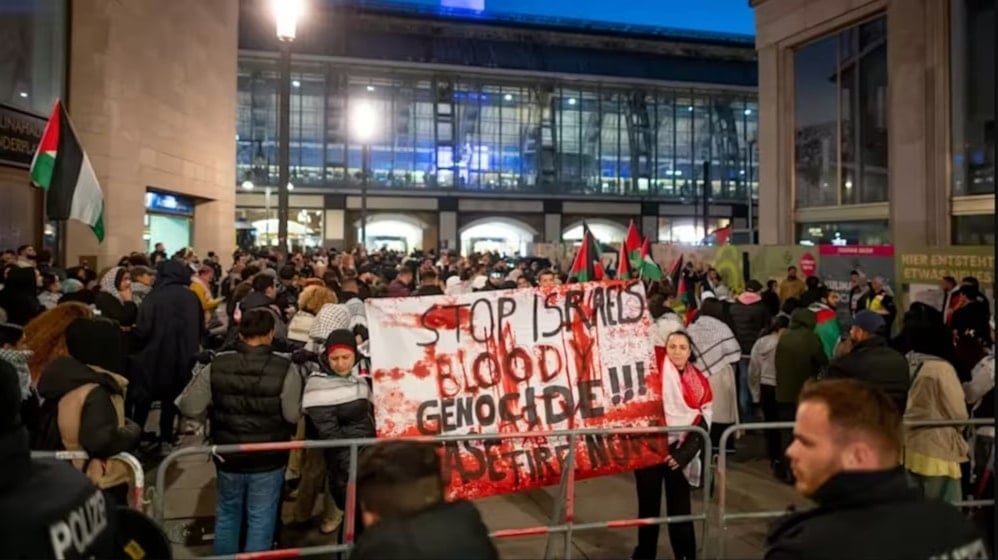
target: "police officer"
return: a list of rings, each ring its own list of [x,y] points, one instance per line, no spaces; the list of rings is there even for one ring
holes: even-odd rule
[[[117,557],[112,533],[113,517],[112,505],[84,474],[67,462],[34,460],[30,458],[29,436],[19,417],[20,390],[16,371],[4,361],[0,361],[0,521],[0,558],[72,559]]]

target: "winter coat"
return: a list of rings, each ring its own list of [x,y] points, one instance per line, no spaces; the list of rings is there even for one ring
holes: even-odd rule
[[[174,400],[187,384],[194,362],[194,356],[198,353],[205,326],[202,309],[197,297],[189,288],[190,280],[190,270],[184,263],[174,260],[169,260],[159,264],[155,286],[140,307],[137,322],[133,332],[137,347],[142,349],[134,356],[135,371],[132,378],[137,386],[132,388],[145,393],[153,400]]]
[[[841,328],[838,319],[838,315],[836,311],[825,304],[818,302],[809,306],[809,310],[815,313],[816,321],[815,332],[821,341],[826,355],[829,359],[833,358],[836,346],[841,338]]]
[[[905,357],[888,346],[886,340],[878,335],[858,343],[854,343],[850,352],[832,361],[828,368],[826,378],[852,378],[868,382],[885,392],[895,403],[900,413],[904,415],[910,384],[909,366]]]
[[[816,560],[873,559],[988,558],[988,551],[971,522],[964,517],[960,510],[944,502],[924,499],[919,489],[910,485],[904,470],[899,467],[884,471],[865,471],[841,472],[828,480],[812,497],[818,506],[798,513],[792,513],[775,523],[766,539],[765,560]]]
[[[796,403],[801,390],[808,379],[816,377],[829,362],[818,336],[813,332],[816,320],[814,313],[806,309],[797,309],[792,314],[789,327],[780,338],[777,344],[775,356],[776,376],[776,401],[782,403]]]
[[[114,526],[112,518],[113,503],[81,473],[68,463],[60,460],[31,460],[28,433],[22,426],[0,435],[0,520],[0,542],[4,558],[113,558],[121,556],[121,547],[115,549]],[[75,531],[86,531],[88,538],[76,540],[60,541],[52,536],[56,531],[65,534]]]
[[[778,285],[778,291],[781,304],[791,298],[799,298],[806,292],[806,285],[804,281],[799,278],[786,278]]]
[[[396,279],[389,284],[386,296],[391,298],[392,297],[406,297],[410,295],[410,290],[406,285]]]
[[[107,488],[130,481],[130,467],[117,459],[105,460],[116,454],[131,451],[137,446],[141,431],[139,426],[124,417],[125,392],[128,382],[124,377],[95,366],[89,366],[72,357],[63,357],[57,359],[46,367],[38,383],[38,390],[43,402],[37,442],[39,448],[87,452],[91,460],[73,460],[75,467],[85,470],[88,477],[101,488]]]
[[[760,295],[762,300],[771,317],[776,317],[780,312],[780,306],[781,302],[777,292],[766,289]]]
[[[749,387],[754,402],[760,402],[760,385],[776,386],[777,380],[775,358],[776,350],[780,337],[777,333],[772,333],[761,338],[756,342],[751,351],[749,370]]]
[[[236,351],[217,354],[209,365],[200,371],[180,396],[177,403],[180,411],[186,417],[197,417],[209,410],[212,442],[219,445],[242,443],[259,443],[291,440],[300,416],[302,388],[301,376],[288,357],[274,353],[270,346],[248,346],[239,343]],[[287,465],[288,453],[279,451],[248,454],[228,454],[214,460],[221,471],[250,473],[271,471]]]
[[[499,555],[480,514],[472,502],[462,500],[448,503],[442,502],[410,515],[382,519],[368,528],[360,538],[350,554],[351,560],[476,560],[498,560]]]
[[[734,304],[732,304],[729,311],[731,328],[744,356],[750,354],[753,346],[765,329],[769,327],[772,318],[760,295],[750,292],[744,292],[738,296]]]
[[[282,312],[277,306],[275,302],[264,293],[254,291],[250,293],[239,303],[238,308],[239,313],[237,319],[241,319],[242,314],[252,309],[265,308],[273,314],[275,319],[275,339],[282,341],[286,341],[288,337],[287,327]]]
[[[292,318],[288,325],[288,340],[305,345],[309,340],[309,333],[315,322],[316,316],[304,310],[299,310]]]
[[[912,382],[904,415],[905,421],[950,420],[964,420],[968,418],[963,389],[952,365],[938,357],[912,352],[907,361],[911,368]],[[968,462],[968,446],[962,435],[964,426],[949,427],[910,427],[905,430],[905,452],[914,452],[929,457],[953,463]]]
[[[119,301],[114,295],[102,291],[97,293],[95,297],[95,305],[100,313],[101,317],[114,320],[122,327],[131,327],[135,324],[138,314],[138,308],[136,304],[130,301],[126,302]]]
[[[23,268],[15,267],[10,269],[6,277],[3,281],[3,288],[0,292],[0,307],[6,312],[7,318],[6,322],[18,325],[23,327],[34,318],[43,312],[46,308],[37,300],[37,281],[35,268]]]

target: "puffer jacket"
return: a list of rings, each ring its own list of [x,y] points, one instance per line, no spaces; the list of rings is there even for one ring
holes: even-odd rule
[[[913,379],[904,416],[905,421],[950,420],[964,420],[969,417],[964,398],[964,393],[954,368],[946,361],[935,356],[912,352],[907,356]],[[904,438],[905,450],[953,463],[968,462],[968,446],[962,435],[963,426],[930,428],[906,428]]]
[[[73,461],[99,488],[107,488],[131,481],[131,471],[128,465],[118,460],[109,458],[116,454],[133,450],[137,446],[141,431],[136,424],[124,417],[124,397],[128,382],[124,377],[95,366],[89,366],[69,356],[57,359],[47,366],[38,384],[38,391],[44,402],[39,429],[45,432],[36,441],[36,445],[54,450],[85,451],[92,457],[89,461],[77,460]]]
[[[743,355],[749,355],[755,343],[759,338],[762,332],[769,326],[772,319],[767,308],[760,295],[752,292],[744,292],[738,296],[734,304],[730,306],[729,314],[731,328],[740,347]]]

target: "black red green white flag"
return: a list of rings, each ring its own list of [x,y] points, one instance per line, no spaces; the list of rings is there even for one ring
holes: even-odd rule
[[[30,174],[32,183],[46,191],[46,215],[49,220],[75,219],[89,225],[99,242],[104,240],[104,200],[101,188],[90,162],[74,130],[62,103],[57,100],[31,164]]]

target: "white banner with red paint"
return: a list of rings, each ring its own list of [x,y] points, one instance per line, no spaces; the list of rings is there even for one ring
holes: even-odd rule
[[[491,434],[574,429],[661,426],[665,424],[659,372],[656,367],[649,333],[651,324],[643,285],[637,281],[618,281],[543,288],[480,292],[463,295],[367,300],[376,418],[379,437],[451,434]],[[496,439],[487,438],[445,445],[441,454],[452,497],[479,498],[557,483],[570,448],[566,437]],[[582,478],[617,473],[663,462],[668,453],[664,436],[630,436],[619,434],[580,437],[576,447],[576,476]]]

